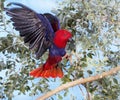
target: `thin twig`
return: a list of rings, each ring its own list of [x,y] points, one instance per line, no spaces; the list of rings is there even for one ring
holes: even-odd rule
[[[10,48],[11,48],[17,45],[21,45],[20,44],[27,48],[29,48],[23,44],[25,43],[23,42],[19,43],[13,44],[6,48],[1,51],[0,52],[2,52],[9,49]]]
[[[113,68],[109,71],[103,72],[103,73],[99,75],[93,76],[86,78],[82,79],[84,78],[76,80],[75,81],[69,82],[60,86],[53,90],[47,93],[42,96],[37,98],[37,100],[44,100],[53,95],[61,91],[74,86],[80,84],[84,84],[85,83],[94,81],[105,77],[116,73],[119,71],[120,71],[120,66],[117,66],[119,67]]]

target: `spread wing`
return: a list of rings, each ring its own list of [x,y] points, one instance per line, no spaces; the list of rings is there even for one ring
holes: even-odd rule
[[[44,13],[45,17],[46,16],[50,23],[54,31],[55,32],[59,30],[60,28],[60,23],[57,17],[49,13]]]
[[[36,50],[35,53],[37,58],[41,57],[44,53],[51,45],[52,44],[51,42],[54,36],[54,32],[51,25],[49,21],[46,17],[45,15],[39,14],[38,14],[29,8],[22,4],[16,3],[9,3],[14,5],[19,7],[7,8],[5,8],[6,12],[11,18],[12,22],[13,20],[13,25],[17,31],[18,30],[20,32],[20,36],[24,37],[24,41],[25,43],[29,43],[29,47],[30,49],[34,49]]]

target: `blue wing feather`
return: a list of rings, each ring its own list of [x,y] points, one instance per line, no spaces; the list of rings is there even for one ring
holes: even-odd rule
[[[60,29],[60,23],[57,17],[49,13],[48,13],[43,14],[46,16],[50,23],[54,31],[55,32]]]
[[[35,49],[36,51],[35,50],[36,56],[37,58],[41,57],[44,53],[52,44],[52,42],[51,42],[54,36],[54,30],[52,28],[51,24],[46,16],[41,14],[38,14],[34,11],[22,4],[18,3],[9,3],[17,6],[19,7],[9,8],[5,8],[6,12],[10,17],[11,15],[11,20],[13,21],[13,25],[17,31],[18,30],[20,32],[20,36],[24,37],[24,41],[25,43],[29,43],[30,50],[31,49]]]

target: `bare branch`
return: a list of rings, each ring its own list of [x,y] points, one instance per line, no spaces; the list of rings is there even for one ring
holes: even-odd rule
[[[69,82],[60,86],[53,90],[47,93],[42,96],[37,98],[37,100],[44,100],[53,95],[61,91],[74,86],[80,84],[84,84],[85,83],[94,81],[105,77],[116,73],[119,71],[120,71],[120,66],[113,68],[109,71],[103,72],[103,73],[99,75],[93,76],[86,78],[82,79],[84,78],[76,80],[75,81]]]

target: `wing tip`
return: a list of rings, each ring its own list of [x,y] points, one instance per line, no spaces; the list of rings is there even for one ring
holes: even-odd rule
[[[28,7],[25,5],[21,3],[15,2],[11,2],[7,4],[7,6],[16,5],[16,6],[24,8],[30,11],[33,11],[33,10]],[[34,11],[34,12],[35,12],[36,11]]]

